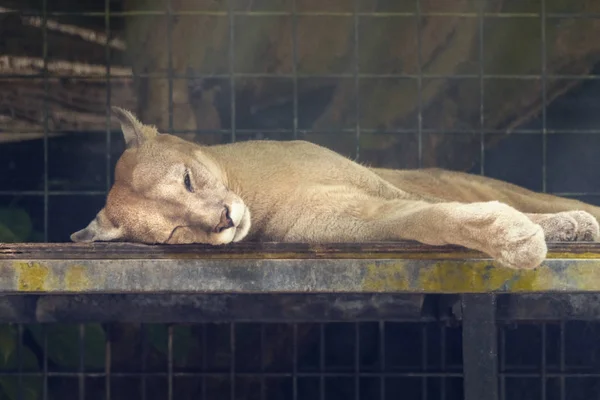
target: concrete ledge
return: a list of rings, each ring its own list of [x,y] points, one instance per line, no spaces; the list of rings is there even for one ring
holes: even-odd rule
[[[409,293],[431,294],[496,293],[600,292],[600,243],[551,244],[548,259],[537,270],[514,270],[500,267],[482,254],[455,247],[437,247],[401,242],[388,243],[312,245],[304,244],[249,243],[218,247],[193,245],[185,246],[152,246],[110,243],[98,243],[90,245],[72,244],[28,244],[0,245],[0,294],[83,294],[118,293],[123,294],[184,293],[204,294],[217,293]]]

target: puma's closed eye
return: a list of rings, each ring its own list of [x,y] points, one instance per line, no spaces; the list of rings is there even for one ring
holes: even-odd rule
[[[186,170],[184,177],[184,183],[187,191],[191,193],[193,192],[193,190],[189,173],[190,172]]]

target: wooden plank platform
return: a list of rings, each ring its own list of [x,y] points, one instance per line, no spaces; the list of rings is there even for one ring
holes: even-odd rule
[[[199,245],[164,245],[152,246],[122,243],[73,244],[69,243],[35,244],[0,244],[0,294],[32,293],[49,294],[72,293],[371,293],[484,293],[591,292],[600,291],[600,243],[550,243],[548,259],[536,270],[516,270],[500,267],[483,254],[458,247],[446,246],[442,247],[426,246],[410,242],[356,244],[320,244],[244,243],[218,247]]]

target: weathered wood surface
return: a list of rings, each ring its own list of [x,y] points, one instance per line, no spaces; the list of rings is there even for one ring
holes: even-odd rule
[[[409,241],[393,242],[345,243],[312,244],[304,243],[248,242],[237,243],[224,246],[214,246],[197,244],[191,245],[149,245],[130,243],[112,243],[100,242],[88,244],[82,243],[20,243],[0,244],[0,260],[17,259],[54,259],[58,260],[77,259],[208,259],[237,259],[241,258],[252,259],[274,258],[279,259],[361,259],[401,258],[412,259],[418,258],[435,259],[473,259],[489,258],[481,253],[458,246],[431,246]],[[581,242],[577,243],[549,243],[549,258],[600,258],[600,243]]]
[[[220,258],[224,259],[235,258],[261,259],[266,258],[291,259],[354,258],[408,257],[416,253],[420,253],[430,255],[436,253],[450,255],[455,251],[463,257],[469,253],[474,253],[466,249],[458,247],[446,247],[425,246],[412,242],[402,242],[321,244],[262,242],[248,242],[232,244],[225,246],[214,246],[197,244],[193,245],[149,245],[129,243],[105,243],[100,242],[91,244],[59,243],[34,243],[0,244],[0,259],[114,259],[169,259],[205,259]]]

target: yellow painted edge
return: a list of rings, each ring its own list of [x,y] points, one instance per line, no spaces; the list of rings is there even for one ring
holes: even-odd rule
[[[50,271],[48,267],[38,262],[15,262],[14,265],[17,287],[19,291],[27,292],[44,291],[48,290],[47,282]]]
[[[600,291],[600,265],[572,260],[567,268],[551,268],[544,264],[535,270],[517,270],[499,267],[494,262],[483,260],[458,262],[454,260],[443,260],[418,268],[410,267],[410,260],[395,260],[383,263],[375,261],[367,265],[366,272],[358,286],[364,291],[373,292],[430,292],[434,293],[461,292],[488,292],[501,290],[505,292],[533,292],[559,290],[586,291]],[[52,269],[40,262],[29,262],[17,261],[13,263],[17,292],[45,292],[62,291],[79,292],[88,290],[101,285],[96,278],[92,279],[88,274],[86,265],[75,264],[68,267],[63,276],[58,276]]]
[[[92,287],[93,286],[90,280],[86,274],[86,267],[82,265],[73,265],[68,267],[65,274],[64,281],[66,289],[70,291],[83,291]]]
[[[94,286],[88,276],[84,265],[71,265],[66,269],[64,278],[57,276],[51,268],[44,264],[39,262],[15,262],[13,265],[15,273],[16,283],[17,290],[23,292],[50,292],[59,290],[74,291],[83,291]]]
[[[383,292],[396,291],[400,292],[463,293],[500,291],[514,293],[520,293],[562,290],[585,291],[600,291],[600,267],[585,265],[574,262],[567,268],[559,270],[544,265],[532,270],[518,270],[494,266],[494,262],[484,261],[478,261],[459,263],[452,261],[442,261],[420,268],[416,273],[414,269],[407,269],[404,261],[399,261],[392,264],[380,265],[375,263],[368,265],[366,274],[361,283],[363,291]]]

